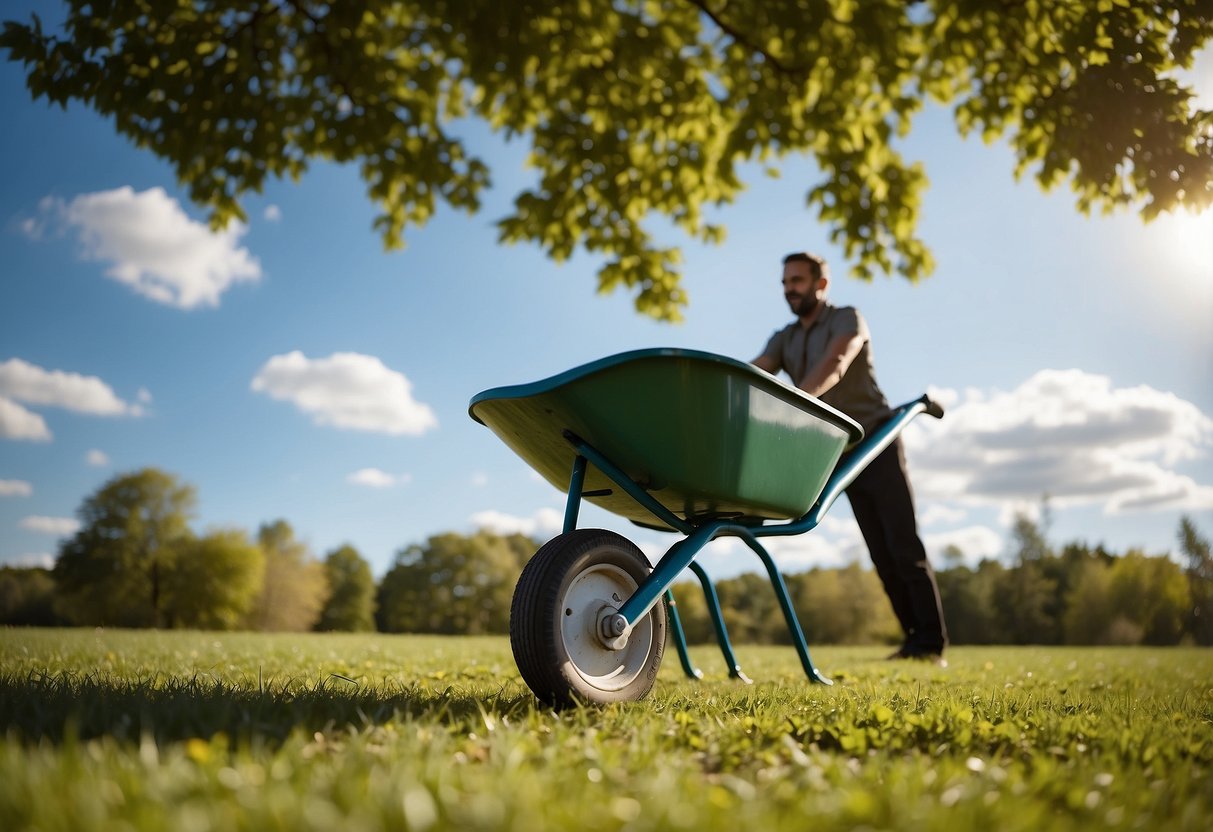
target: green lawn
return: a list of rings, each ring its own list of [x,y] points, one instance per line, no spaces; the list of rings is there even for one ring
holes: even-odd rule
[[[714,648],[692,650],[708,679],[688,682],[670,649],[657,688],[646,702],[560,713],[540,708],[521,685],[505,639],[367,635],[267,635],[160,632],[0,630],[0,828],[50,830],[547,829],[844,830],[859,829],[1208,829],[1213,815],[1213,651],[1197,649],[957,648],[947,669],[882,661],[878,648],[815,648],[814,660],[839,682],[832,688],[805,684],[793,648],[740,647],[739,660],[756,685],[729,681]]]

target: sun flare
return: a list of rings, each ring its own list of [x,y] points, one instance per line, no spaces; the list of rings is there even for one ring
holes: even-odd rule
[[[1164,254],[1163,261],[1169,268],[1180,270],[1185,276],[1202,283],[1213,282],[1213,209],[1209,209],[1200,214],[1179,211],[1159,217],[1153,224],[1156,228],[1156,239]]]

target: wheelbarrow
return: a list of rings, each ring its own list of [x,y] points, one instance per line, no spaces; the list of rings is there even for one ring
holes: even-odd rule
[[[686,568],[698,578],[730,676],[749,682],[735,659],[712,581],[695,559],[709,541],[726,535],[740,538],[765,565],[805,674],[813,682],[832,684],[814,665],[781,574],[759,538],[798,535],[814,529],[847,486],[922,412],[940,419],[944,410],[926,396],[901,406],[869,436],[848,416],[749,364],[707,352],[659,347],[606,357],[535,383],[489,389],[472,398],[468,414],[491,430],[547,481],[568,493],[562,533],[543,545],[526,565],[515,588],[509,617],[512,652],[524,681],[541,701],[560,707],[576,701],[607,703],[642,699],[653,687],[664,653],[668,627],[687,676],[702,677],[690,661],[671,586]],[[583,499],[644,527],[682,534],[653,567],[635,544],[616,532],[576,527]]]

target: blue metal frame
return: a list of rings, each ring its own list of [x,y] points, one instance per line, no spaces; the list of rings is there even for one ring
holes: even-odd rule
[[[925,396],[897,407],[891,418],[842,457],[814,505],[801,518],[777,525],[759,521],[708,519],[698,522],[686,520],[669,511],[602,454],[575,435],[566,431],[565,436],[577,453],[570,480],[564,527],[565,533],[575,530],[587,463],[594,466],[664,524],[687,535],[669,548],[650,574],[618,611],[628,628],[645,616],[664,596],[669,611],[673,634],[685,674],[695,679],[702,676],[689,659],[683,630],[670,587],[684,569],[690,568],[703,586],[707,606],[730,676],[749,682],[734,657],[715,590],[709,577],[694,559],[711,540],[723,536],[737,536],[760,558],[766,568],[806,676],[815,683],[832,684],[812,663],[806,641],[778,567],[757,538],[798,535],[811,530],[819,524],[827,511],[861,472],[900,435],[909,422],[922,412],[940,418],[943,409]]]
[[[718,597],[713,584],[706,572],[699,564],[693,561],[688,567],[698,579],[704,592],[708,610],[718,642],[724,658],[730,677],[737,678],[749,684],[751,681],[742,671],[733,652],[721,611]]]
[[[690,658],[684,633],[672,590],[666,590],[665,599],[668,619],[671,626],[671,631],[684,673],[690,678],[699,679],[704,677],[702,671],[695,667]]]

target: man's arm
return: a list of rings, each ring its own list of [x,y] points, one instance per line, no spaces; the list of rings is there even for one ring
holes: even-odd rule
[[[820,396],[840,382],[852,362],[861,350],[866,339],[857,331],[836,336],[829,344],[821,360],[808,370],[797,386],[811,396]]]
[[[752,360],[751,364],[771,374],[777,374],[780,368],[777,360],[769,355],[763,354]]]
[[[768,373],[776,376],[783,369],[781,357],[782,353],[782,340],[786,329],[774,333],[767,342],[759,356],[751,361],[751,364]]]

